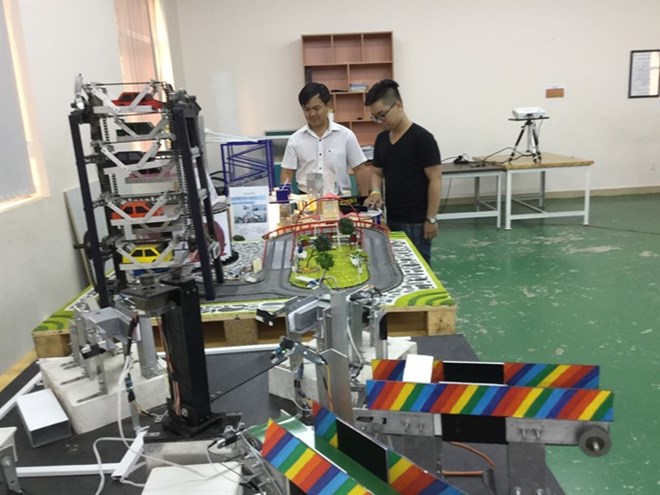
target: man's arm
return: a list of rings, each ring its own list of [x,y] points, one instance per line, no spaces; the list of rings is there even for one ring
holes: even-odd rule
[[[370,182],[371,184],[370,193],[368,197],[365,202],[366,206],[374,209],[381,208],[383,204],[382,186],[383,180],[383,171],[381,167],[372,167]]]
[[[365,162],[353,168],[352,170],[355,177],[358,188],[359,196],[368,196],[370,191],[371,179],[371,171],[372,167]]]
[[[292,136],[288,141],[283,156],[281,164],[280,180],[280,184],[284,184],[287,183],[292,184],[298,167],[298,159],[294,144],[292,142],[294,138]]]
[[[428,188],[428,195],[426,216],[436,218],[439,211],[441,195],[441,167],[438,163],[438,165],[426,167],[424,170],[429,181]],[[437,235],[438,231],[438,223],[432,224],[425,221],[424,226],[424,235],[425,239],[431,239]]]
[[[293,180],[295,174],[295,170],[293,169],[281,168],[280,177],[280,184],[284,184],[287,183],[291,184]]]

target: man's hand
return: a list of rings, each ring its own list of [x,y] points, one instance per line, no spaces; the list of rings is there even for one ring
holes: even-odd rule
[[[379,209],[383,206],[383,201],[382,194],[376,191],[372,191],[365,201],[364,204],[370,209]]]
[[[437,236],[438,232],[438,226],[437,221],[435,224],[431,224],[428,222],[424,222],[424,239],[426,240],[430,240]]]

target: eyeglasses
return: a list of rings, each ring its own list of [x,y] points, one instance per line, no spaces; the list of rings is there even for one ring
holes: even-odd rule
[[[371,115],[371,120],[378,123],[382,123],[385,119],[387,115],[396,104],[396,100],[386,111]]]

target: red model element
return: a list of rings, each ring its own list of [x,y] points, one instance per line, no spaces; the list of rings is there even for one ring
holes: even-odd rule
[[[131,104],[139,94],[139,92],[122,92],[117,100],[112,100],[113,104],[117,106],[130,106]],[[164,103],[158,100],[154,99],[152,95],[147,93],[142,99],[137,106],[150,106],[154,110],[158,110],[164,108]]]
[[[140,218],[146,216],[152,207],[147,201],[141,200],[132,200],[124,203],[120,206],[121,210],[133,218]],[[164,214],[164,209],[158,207],[152,216],[159,216]],[[111,218],[119,220],[124,218],[117,212],[113,210]]]

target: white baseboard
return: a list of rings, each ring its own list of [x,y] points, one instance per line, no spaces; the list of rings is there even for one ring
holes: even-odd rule
[[[637,195],[656,194],[660,193],[660,184],[653,186],[641,186],[633,187],[613,188],[591,189],[591,197],[597,197],[629,195]],[[584,190],[574,190],[570,191],[550,191],[546,192],[546,199],[561,199],[580,198],[584,196]],[[454,205],[469,204],[474,202],[474,196],[462,196],[448,199],[442,199],[443,204]],[[520,192],[520,195],[527,195],[538,194],[538,191],[530,191],[526,192]],[[493,198],[493,194],[484,194],[484,197]],[[504,201],[504,194],[501,199]]]

